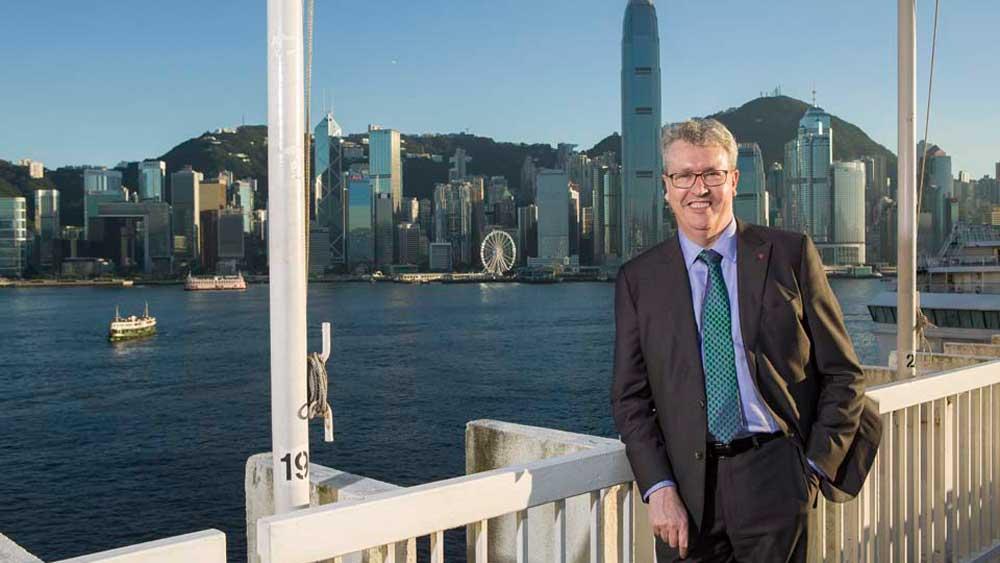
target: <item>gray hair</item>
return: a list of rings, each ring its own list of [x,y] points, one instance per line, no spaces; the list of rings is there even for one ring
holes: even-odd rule
[[[665,170],[667,166],[666,157],[670,145],[677,141],[681,140],[696,146],[718,146],[727,152],[730,168],[737,168],[738,148],[734,137],[727,127],[717,120],[710,118],[701,119],[695,118],[679,123],[665,125],[662,130],[661,139],[661,152]]]

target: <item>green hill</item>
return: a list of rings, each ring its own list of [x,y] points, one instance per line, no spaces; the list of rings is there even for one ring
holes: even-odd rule
[[[252,177],[258,179],[258,187],[263,194],[267,194],[267,127],[262,125],[241,126],[233,132],[220,133],[208,132],[179,144],[158,158],[166,163],[168,182],[170,174],[183,169],[186,165],[190,165],[196,170],[204,173],[206,179],[217,177],[218,173],[224,170],[231,170],[236,178]],[[262,202],[266,202],[266,196],[261,198]],[[124,182],[128,184],[127,177]]]

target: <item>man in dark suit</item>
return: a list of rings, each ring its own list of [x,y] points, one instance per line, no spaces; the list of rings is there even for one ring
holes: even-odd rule
[[[829,499],[842,502],[857,494],[871,465],[881,433],[877,415],[864,400],[864,376],[845,329],[840,307],[828,284],[818,252],[808,236],[736,221],[732,211],[739,176],[736,143],[731,133],[718,120],[691,120],[664,130],[663,144],[666,196],[678,223],[679,233],[623,265],[615,287],[616,333],[612,403],[614,416],[655,534],[659,563],[687,558],[698,561],[806,561],[808,515],[820,487]]]

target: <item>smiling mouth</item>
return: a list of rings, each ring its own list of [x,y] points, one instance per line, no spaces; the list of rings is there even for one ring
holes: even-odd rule
[[[690,203],[689,202],[688,206],[696,209],[705,209],[711,206],[711,202],[707,201],[694,201]]]

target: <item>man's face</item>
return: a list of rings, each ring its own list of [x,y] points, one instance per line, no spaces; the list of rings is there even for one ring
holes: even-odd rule
[[[679,139],[671,144],[666,155],[666,168],[663,180],[666,187],[666,196],[680,228],[686,236],[696,242],[713,239],[729,224],[733,216],[733,202],[739,175],[738,170],[730,170],[727,153],[721,146],[698,146]],[[720,185],[707,188],[703,177],[698,177],[689,189],[682,189],[675,186],[668,175],[690,173],[695,174],[704,173],[712,170],[727,171],[725,181]]]

